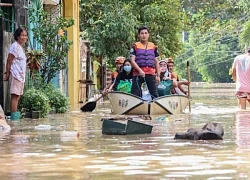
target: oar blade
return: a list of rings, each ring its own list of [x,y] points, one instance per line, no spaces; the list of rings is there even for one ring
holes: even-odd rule
[[[92,102],[88,102],[80,108],[82,110],[80,111],[87,112],[92,112],[96,107],[96,101],[90,101]]]

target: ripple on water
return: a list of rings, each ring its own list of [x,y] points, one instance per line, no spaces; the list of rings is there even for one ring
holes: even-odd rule
[[[128,150],[124,151],[111,151],[111,153],[118,154],[118,153],[127,154],[139,153],[143,153],[145,151],[141,150]]]
[[[110,117],[116,115],[108,114],[110,111],[110,106],[108,103],[104,106],[98,106],[94,112],[88,113],[83,113],[77,111],[64,115],[53,115],[46,119],[32,120],[21,120],[20,123],[13,123],[12,128],[11,135],[3,136],[0,135],[0,153],[1,162],[5,168],[0,168],[1,179],[13,179],[12,173],[16,173],[14,179],[25,179],[33,177],[33,179],[45,179],[49,180],[56,179],[158,179],[237,179],[249,179],[250,159],[249,160],[250,143],[249,139],[250,135],[249,131],[250,127],[250,112],[242,114],[237,112],[235,117],[236,108],[236,100],[234,96],[235,104],[229,104],[226,100],[216,99],[218,95],[211,95],[207,101],[207,94],[212,88],[203,95],[203,99],[194,98],[192,102],[199,101],[200,103],[193,104],[191,114],[175,115],[169,115],[169,120],[159,121],[155,120],[158,116],[152,116],[153,120],[145,122],[154,125],[153,134],[147,135],[106,136],[101,134],[101,128],[102,122],[99,120],[104,116]],[[224,141],[197,141],[175,140],[173,138],[174,134],[178,132],[184,132],[192,127],[197,127],[201,128],[207,121],[222,123],[225,130]],[[80,131],[81,137],[72,139],[60,139],[60,130],[67,130],[72,131],[76,128]],[[52,131],[41,132],[35,131],[35,127],[41,124],[47,124],[52,127]],[[224,97],[228,95],[224,90],[220,89]],[[199,94],[200,90],[196,89]]]
[[[238,171],[229,169],[218,170],[209,169],[205,170],[191,171],[185,171],[175,172],[171,172],[167,175],[169,176],[174,175],[202,175],[200,176],[209,175],[219,175],[230,174],[234,174]]]
[[[179,171],[186,170],[184,171],[191,170],[199,170],[208,169],[212,169],[214,166],[206,164],[207,163],[201,163],[196,166],[186,166],[178,167],[180,166],[174,167],[163,168],[165,169],[163,170],[172,171]]]
[[[192,166],[202,163],[212,163],[214,162],[216,158],[214,157],[195,156],[193,155],[185,155],[187,156],[183,155],[185,156],[175,156],[165,157],[161,157],[161,162],[159,162],[163,165],[176,164],[184,164]]]
[[[116,167],[116,165],[106,164],[104,165],[89,165],[84,167],[87,169],[96,169],[94,168],[103,169],[108,169]]]
[[[158,174],[161,172],[159,171],[151,171],[137,170],[127,170],[129,171],[124,171],[124,175],[149,175]]]
[[[107,160],[116,162],[121,161],[133,160],[142,161],[160,161],[164,159],[164,157],[158,156],[146,155],[142,155],[144,156],[129,156],[117,158],[110,158]]]
[[[130,159],[128,160],[116,161],[113,163],[120,164],[127,164],[131,166],[139,166],[146,165],[151,161],[146,160],[142,161],[144,160],[134,160]]]
[[[238,110],[237,107],[231,108],[233,107],[228,108],[224,108],[222,107],[218,108],[217,106],[207,106],[199,105],[199,106],[192,108],[191,114],[195,115],[210,114],[225,114],[229,113],[231,114],[237,111]]]
[[[173,143],[164,143],[164,145],[169,146],[178,146],[183,147],[188,145],[192,145],[192,143],[190,142],[183,142],[179,143],[174,141]]]
[[[227,177],[221,176],[223,177],[212,177],[207,179],[210,180],[227,180],[230,179],[228,180],[233,179],[235,178],[231,177]]]

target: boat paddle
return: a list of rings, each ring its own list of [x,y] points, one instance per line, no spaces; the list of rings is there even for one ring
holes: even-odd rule
[[[99,98],[98,98],[94,101],[90,101],[84,104],[80,109],[81,111],[86,112],[91,112],[96,108],[96,104],[98,100],[99,100],[105,96],[106,96],[107,93],[102,94]],[[108,85],[105,89],[109,89],[110,87],[113,83],[112,83]]]
[[[98,100],[99,100],[105,96],[103,93],[101,96],[94,101],[92,101],[85,103],[81,108],[80,107],[81,111],[86,112],[91,112],[96,108],[96,104]]]
[[[189,61],[187,61],[187,67],[188,79],[189,85],[188,86],[188,90],[189,104],[189,112],[191,112],[191,105],[190,96],[191,98],[190,93],[190,70]]]

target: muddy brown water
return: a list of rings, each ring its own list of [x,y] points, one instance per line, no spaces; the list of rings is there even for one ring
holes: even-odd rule
[[[157,116],[153,116],[153,120],[143,122],[154,125],[152,134],[144,135],[102,135],[101,130],[102,123],[100,119],[109,115],[110,111],[109,103],[99,104],[96,110],[90,113],[82,113],[77,110],[72,111],[66,114],[58,115],[52,115],[45,119],[34,120],[26,119],[19,121],[8,122],[12,128],[10,133],[0,133],[0,162],[1,160],[0,177],[1,180],[18,180],[26,179],[30,180],[79,179],[99,179],[103,180],[122,179],[162,179],[250,179],[250,111],[238,111],[235,97],[234,96],[234,84],[219,84],[193,83],[191,88],[192,96],[192,111],[189,115],[187,107],[186,114],[167,116],[169,119],[161,120],[156,120]],[[207,141],[173,140],[175,133],[180,132],[184,132],[189,128],[194,127],[198,128],[203,126],[206,122],[216,122],[221,123],[224,128],[225,134],[222,141]],[[80,137],[63,135],[63,129],[70,131],[79,131]],[[38,125],[48,125],[49,128],[37,129]]]

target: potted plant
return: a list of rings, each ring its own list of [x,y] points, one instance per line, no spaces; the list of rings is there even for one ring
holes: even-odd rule
[[[69,103],[68,104],[68,99],[60,90],[55,87],[51,85],[47,85],[43,90],[44,94],[45,93],[49,100],[50,107],[58,113],[65,113],[67,111]],[[54,112],[49,112],[52,113]]]
[[[31,117],[34,118],[46,117],[51,109],[49,104],[49,100],[45,94],[41,91],[33,88],[26,90],[21,98],[20,102],[19,107],[21,110],[21,111],[32,112]]]
[[[34,49],[30,50],[26,52],[27,60],[27,64],[30,70],[33,71],[38,71],[41,66],[42,68],[42,60],[45,59],[46,56],[45,55],[43,52],[36,50],[32,50]]]

